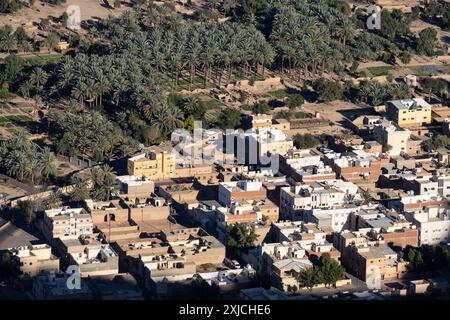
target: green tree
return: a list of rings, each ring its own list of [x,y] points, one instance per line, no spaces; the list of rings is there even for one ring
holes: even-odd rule
[[[300,107],[304,104],[305,100],[301,94],[292,94],[288,96],[286,104],[289,108],[290,109],[294,109]]]
[[[234,129],[238,127],[240,125],[241,121],[241,114],[239,110],[237,109],[231,108],[227,108],[223,110],[222,110],[218,117],[217,122],[217,126],[222,129]]]
[[[26,200],[24,201],[19,201],[19,202],[15,209],[14,220],[15,223],[23,224],[25,225],[29,225],[34,221],[35,217],[35,205],[32,201]]]
[[[55,157],[54,153],[47,147],[44,147],[38,156],[38,171],[40,175],[41,176],[47,181],[52,176],[56,174],[56,167],[54,163]]]
[[[315,286],[320,283],[320,280],[319,275],[316,268],[314,267],[310,267],[301,271],[298,276],[297,281],[299,285],[299,287],[303,288],[307,287],[310,291]]]
[[[73,201],[80,202],[89,198],[90,196],[90,191],[88,185],[88,183],[84,181],[78,181],[73,187],[73,188],[70,194],[70,197]]]
[[[310,134],[306,134],[302,135],[300,134],[296,134],[293,138],[293,142],[295,147],[301,149],[307,149],[312,148],[320,144],[320,142],[317,138]]]
[[[12,256],[9,252],[3,253],[0,259],[0,279],[7,280],[14,274],[15,270],[15,265]]]
[[[417,40],[417,50],[420,54],[424,54],[428,56],[432,56],[436,53],[434,52],[437,41],[437,31],[433,28],[427,28],[422,30],[419,34],[419,38]]]
[[[92,168],[89,173],[92,184],[92,190],[91,195],[95,200],[106,201],[111,199],[111,196],[115,189],[115,177],[116,179],[115,173],[112,168],[105,164],[104,166]]]
[[[314,82],[314,89],[317,93],[319,97],[320,100],[324,102],[330,102],[336,100],[341,99],[343,94],[343,86],[338,82],[333,81],[325,79],[326,78],[320,78]]]
[[[67,24],[69,17],[67,13],[68,12],[65,12],[61,15],[60,20],[61,24],[65,27],[67,27]]]
[[[239,249],[246,249],[254,247],[256,240],[257,242],[258,236],[255,231],[255,227],[253,226],[250,227],[244,224],[237,224],[233,225],[227,225],[227,246]]]
[[[323,253],[319,259],[318,264],[318,275],[321,283],[324,283],[326,286],[335,285],[337,281],[345,279],[345,270],[336,260],[332,259],[329,253]]]

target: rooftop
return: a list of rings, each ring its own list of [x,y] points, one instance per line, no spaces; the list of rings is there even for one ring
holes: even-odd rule
[[[416,98],[412,98],[414,99],[410,99],[398,100],[388,101],[388,103],[389,103],[395,107],[400,110],[412,110],[423,107],[431,107],[424,99]]]

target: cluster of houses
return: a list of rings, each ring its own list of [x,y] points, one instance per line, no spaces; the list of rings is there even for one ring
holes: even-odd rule
[[[40,299],[101,297],[107,299],[141,299],[148,293],[159,298],[172,297],[193,282],[200,280],[224,293],[237,292],[242,297],[286,297],[300,290],[298,280],[299,273],[315,265],[322,255],[327,254],[344,267],[347,272],[369,286],[375,278],[382,283],[401,281],[408,278],[408,264],[401,251],[407,246],[436,245],[449,246],[450,239],[450,171],[447,167],[449,152],[445,149],[432,154],[425,154],[420,151],[420,143],[429,137],[428,125],[432,122],[432,107],[420,99],[388,102],[385,116],[362,116],[351,123],[354,133],[348,136],[329,137],[328,146],[308,149],[295,149],[288,122],[273,119],[267,115],[254,115],[248,118],[251,129],[246,132],[231,131],[221,141],[234,141],[248,147],[240,158],[238,146],[211,142],[214,134],[205,130],[202,139],[181,146],[185,155],[195,149],[213,151],[232,161],[219,161],[209,164],[179,161],[172,144],[151,147],[128,159],[128,175],[116,177],[117,189],[112,200],[101,202],[87,199],[75,207],[65,206],[44,211],[34,224],[43,239],[20,236],[6,248],[0,240],[0,250],[10,252],[22,277],[31,280],[30,286],[33,297]],[[242,249],[229,247],[229,228],[239,224],[256,233],[257,239],[252,247]],[[68,290],[66,269],[76,265],[81,276],[81,287],[77,290]],[[255,276],[259,273],[268,276],[273,291],[260,288]],[[278,164],[261,165],[260,156],[269,155]],[[335,283],[337,287],[352,287],[352,280],[348,277]],[[408,283],[413,287],[429,283],[426,279],[414,279]]]

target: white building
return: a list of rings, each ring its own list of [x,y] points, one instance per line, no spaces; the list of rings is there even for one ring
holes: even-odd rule
[[[218,196],[218,200],[223,206],[230,207],[233,200],[238,200],[251,199],[255,197],[264,199],[266,194],[265,190],[262,185],[262,182],[256,181],[247,181],[244,180],[240,181],[235,181],[223,182],[219,183]]]
[[[441,243],[448,243],[450,240],[450,212],[447,210],[443,211],[436,208],[432,208],[414,212],[405,212],[405,217],[415,225],[419,231],[419,245],[437,245]]]
[[[315,184],[314,186],[306,185],[300,185],[280,188],[280,213],[292,220],[297,220],[304,211],[316,208],[332,208],[342,206],[345,202],[347,197],[347,193],[335,187],[326,185]]]
[[[50,241],[55,238],[66,239],[75,239],[81,236],[93,235],[93,222],[90,214],[86,212],[83,208],[76,208],[62,207],[60,208],[45,210],[44,219],[42,227],[42,231],[47,240]]]
[[[227,152],[234,152],[237,158],[239,163],[254,164],[268,162],[270,159],[263,159],[262,156],[274,155],[278,154],[285,155],[289,150],[293,148],[293,140],[288,137],[283,131],[275,128],[259,128],[254,130],[245,132],[238,130],[226,136],[226,146]]]

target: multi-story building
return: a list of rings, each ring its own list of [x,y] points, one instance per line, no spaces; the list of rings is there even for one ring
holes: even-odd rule
[[[369,206],[343,205],[345,206],[340,206],[329,209],[316,208],[305,211],[304,217],[305,221],[316,224],[320,227],[324,229],[331,230],[335,232],[339,232],[343,230],[348,229],[351,223],[350,218],[351,214],[358,212],[367,208]]]
[[[415,225],[419,231],[419,245],[437,245],[441,243],[446,243],[450,242],[450,215],[448,211],[441,208],[426,208],[426,209],[409,212],[405,212],[405,217]]]
[[[290,129],[290,122],[285,119],[273,119],[273,115],[263,114],[254,114],[249,117],[250,126],[252,130],[261,129],[266,129],[275,128],[284,131],[289,131]]]
[[[238,223],[260,224],[264,221],[277,221],[279,217],[279,207],[267,199],[263,200],[250,200],[238,202],[239,201],[234,201],[229,208],[227,207],[220,207],[216,208],[215,216],[216,220],[215,222],[218,239],[224,243],[226,243],[227,235],[227,225],[234,225]]]
[[[45,244],[39,244],[35,245],[31,245],[26,247],[18,247],[9,250],[11,254],[17,270],[21,276],[26,276],[33,277],[48,271],[59,271],[60,266],[60,262],[58,258],[52,254],[50,245]]]
[[[306,182],[324,180],[335,179],[336,175],[330,166],[325,165],[321,160],[319,155],[308,149],[302,150],[293,149],[289,150],[287,155],[279,155],[279,159],[280,171],[298,182]]]
[[[202,228],[185,228],[181,229],[161,232],[161,240],[170,246],[170,251],[181,256],[185,256],[187,262],[192,262],[197,266],[208,264],[217,265],[222,263],[225,257],[225,246],[214,237],[209,235]]]
[[[137,155],[128,159],[128,174],[130,175],[137,176],[142,175],[152,180],[163,180],[175,178],[198,177],[202,179],[210,176],[215,173],[212,165],[195,165],[191,162],[187,163],[177,163],[176,155],[171,146],[160,147],[156,146],[152,146],[148,151]]]
[[[255,130],[244,132],[241,130],[237,130],[234,132],[226,135],[225,141],[226,149],[228,154],[234,154],[237,158],[238,163],[253,164],[270,164],[270,160],[272,159],[272,155],[287,154],[288,150],[293,149],[293,140],[289,138],[287,134],[280,130],[275,128],[260,128]],[[279,168],[273,168],[277,170]]]
[[[68,274],[51,272],[48,272],[37,276],[33,280],[32,293],[35,299],[40,300],[90,300],[94,298],[94,294],[92,289],[89,286],[86,279],[80,279],[80,287],[76,289],[69,289],[67,284],[70,280]]]
[[[369,284],[376,286],[380,285],[384,280],[395,279],[401,279],[407,272],[407,262],[399,259],[397,254],[390,248],[387,245],[378,243],[373,245],[369,245],[366,243],[360,246],[352,244],[344,249],[345,253],[343,254],[342,261],[343,265],[354,275],[363,281],[365,281]]]
[[[419,245],[419,232],[416,226],[409,221],[405,219],[404,215],[389,211],[381,211],[378,209],[373,209],[371,210],[362,210],[353,214],[352,215],[352,229],[360,230],[361,231],[368,230],[368,235],[374,239],[384,240],[384,243],[392,247],[403,248],[409,245],[416,247]]]
[[[110,242],[122,239],[136,238],[140,235],[139,226],[134,223],[130,223],[130,208],[125,201],[119,199],[103,202],[96,202],[88,198],[85,202],[85,207],[88,212],[91,213],[92,219],[95,226],[105,237]],[[139,218],[139,213],[136,217]]]
[[[44,217],[42,224],[42,232],[46,239],[50,242],[55,238],[66,239],[78,238],[80,236],[92,235],[94,225],[90,214],[86,212],[83,208],[76,208],[62,207],[55,209],[45,210]]]
[[[302,216],[305,210],[310,210],[316,208],[332,208],[341,206],[345,203],[347,196],[346,192],[330,185],[316,183],[308,185],[299,185],[288,187],[284,187],[280,189],[280,212],[282,216],[287,217],[291,220],[299,220]]]
[[[388,153],[389,155],[394,156],[401,155],[399,154],[403,153],[411,154],[410,150],[408,148],[408,142],[411,135],[411,131],[405,128],[400,127],[393,124],[390,122],[374,126],[374,134],[376,138],[383,146],[383,151]]]
[[[336,173],[338,178],[342,178],[343,180],[350,181],[366,180],[370,182],[376,182],[381,174],[381,167],[382,163],[388,163],[389,159],[379,158],[374,155],[361,150],[355,149],[350,152],[339,154],[330,154],[325,156],[333,165],[334,170]]]
[[[412,98],[414,99],[396,100],[387,102],[387,112],[392,119],[401,127],[408,126],[420,126],[424,124],[430,124],[432,120],[431,115],[431,107],[425,100],[418,98]]]
[[[79,272],[82,277],[107,275],[116,274],[119,272],[119,259],[118,255],[112,247],[108,244],[103,244],[93,239],[86,241],[76,239],[78,240],[68,240],[64,241],[66,256],[70,265],[75,265],[79,267]]]

